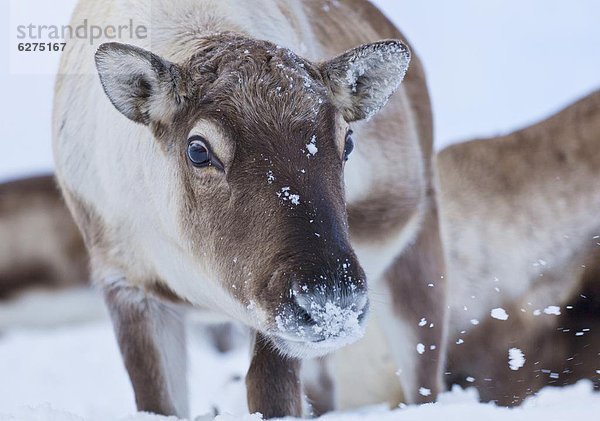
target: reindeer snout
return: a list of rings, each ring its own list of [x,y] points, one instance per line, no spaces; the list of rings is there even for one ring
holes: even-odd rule
[[[276,319],[278,329],[287,339],[306,342],[320,342],[339,339],[356,339],[362,335],[364,321],[368,312],[368,299],[366,289],[363,281],[326,284],[325,283],[314,285],[295,281],[291,290],[291,300],[283,306],[282,310]]]

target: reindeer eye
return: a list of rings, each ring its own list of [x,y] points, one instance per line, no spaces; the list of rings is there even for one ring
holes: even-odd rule
[[[349,130],[346,135],[344,150],[344,161],[347,161],[354,148],[354,143],[352,138],[352,134],[353,134],[352,130]]]
[[[211,165],[211,155],[208,149],[205,144],[205,140],[199,136],[193,136],[188,142],[187,154],[188,158],[193,165],[197,167],[206,167]]]

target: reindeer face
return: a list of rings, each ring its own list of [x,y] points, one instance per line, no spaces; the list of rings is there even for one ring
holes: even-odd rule
[[[362,46],[326,63],[314,64],[300,58],[288,50],[269,43],[234,35],[219,35],[199,40],[198,51],[185,63],[176,65],[135,47],[112,44],[104,44],[97,54],[97,64],[105,91],[117,109],[134,121],[148,125],[173,166],[181,192],[178,196],[181,246],[200,266],[209,268],[224,289],[260,320],[259,327],[281,351],[294,356],[318,356],[360,337],[368,306],[365,275],[349,243],[343,180],[344,163],[353,147],[348,122],[366,118],[383,106],[403,78],[409,58],[406,47],[395,40]]]

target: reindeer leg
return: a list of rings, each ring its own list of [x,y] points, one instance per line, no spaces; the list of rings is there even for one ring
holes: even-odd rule
[[[187,360],[185,341],[185,329],[182,312],[176,307],[162,302],[137,288],[128,286],[123,282],[116,282],[104,288],[105,300],[108,306],[123,359],[134,389],[136,403],[138,410],[164,415],[175,415],[182,418],[188,416],[188,395],[186,374]]]
[[[424,403],[434,401],[443,387],[442,377],[445,361],[445,348],[447,325],[446,283],[444,275],[445,268],[436,209],[432,206],[425,217],[422,228],[416,240],[394,263],[386,273],[380,285],[378,310],[382,313],[380,319],[397,366],[405,397],[408,403]]]
[[[334,411],[336,407],[335,394],[335,380],[330,371],[329,365],[330,356],[324,356],[326,357],[314,358],[302,361],[302,377],[303,389],[309,403],[312,416],[318,417],[328,412]]]
[[[265,418],[292,416],[298,417],[302,416],[302,390],[300,378],[300,360],[286,357],[276,350],[270,342],[259,333],[256,333],[253,355],[251,363],[246,379],[248,406],[251,413],[258,412],[262,413]]]

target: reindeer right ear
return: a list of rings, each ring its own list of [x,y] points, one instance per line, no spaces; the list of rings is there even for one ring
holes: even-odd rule
[[[333,59],[321,64],[321,73],[330,91],[330,96],[334,104],[341,110],[346,121],[350,122],[369,118],[386,104],[389,98],[399,86],[408,68],[410,60],[410,53],[408,47],[399,40],[387,40],[363,45],[353,49]]]
[[[185,85],[180,67],[146,50],[130,45],[118,43],[105,43],[100,46],[95,55],[96,65],[104,91],[114,106],[125,116],[135,122],[148,125],[152,121],[166,122],[173,118],[185,97]]]

